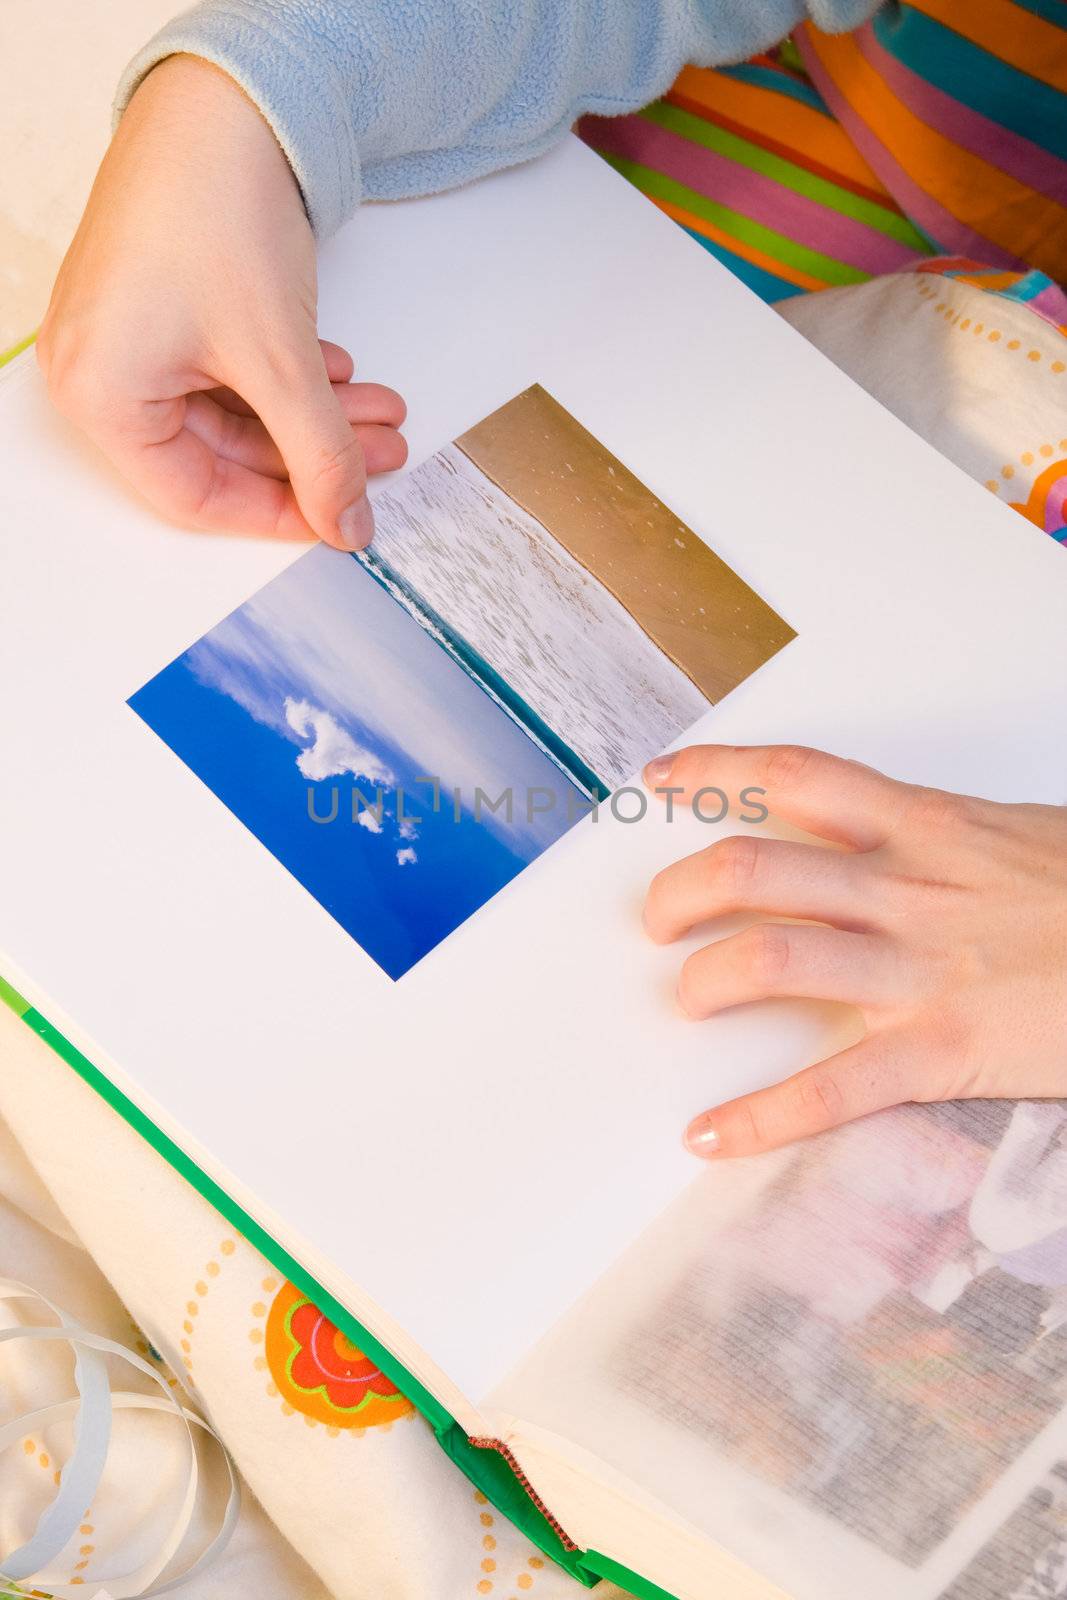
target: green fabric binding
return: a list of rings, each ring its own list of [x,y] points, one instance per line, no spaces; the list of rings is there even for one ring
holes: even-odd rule
[[[287,1279],[297,1286],[358,1347],[374,1359],[385,1374],[429,1422],[441,1447],[477,1488],[544,1553],[589,1588],[598,1581],[596,1574],[585,1569],[583,1553],[566,1549],[555,1530],[531,1500],[500,1453],[472,1446],[464,1431],[441,1404],[406,1368],[206,1173],[195,1162],[9,984],[0,977],[0,999],[45,1042]]]

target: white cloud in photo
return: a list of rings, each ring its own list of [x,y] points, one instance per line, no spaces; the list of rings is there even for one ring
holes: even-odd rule
[[[415,850],[410,846],[405,846],[396,851],[396,860],[398,865],[402,867],[409,864],[415,864],[418,858]]]
[[[331,713],[307,701],[287,697],[284,703],[286,725],[301,739],[311,739],[311,743],[301,750],[297,758],[297,765],[302,775],[312,781],[322,781],[328,778],[349,774],[358,779],[391,787],[394,781],[391,771],[376,753],[359,744]],[[365,809],[360,814],[361,820],[369,814]]]
[[[469,811],[477,787],[493,793],[510,784],[520,798],[526,786],[545,783],[545,758],[499,709],[351,557],[322,546],[306,554],[191,648],[187,662],[198,679],[238,702],[253,718],[302,748],[297,758],[301,774],[313,780],[350,773],[359,781],[390,787],[411,783],[410,771],[437,776],[444,791],[458,786]],[[527,819],[520,803],[511,819],[501,813],[482,817],[488,830],[527,860],[559,835],[558,817]],[[416,837],[415,819],[402,819],[388,832],[410,844]]]
[[[258,722],[292,740],[293,734],[286,724],[284,712],[285,691],[278,680],[276,654],[269,639],[247,624],[241,613],[236,612],[190,648],[185,658],[198,681],[228,696]]]

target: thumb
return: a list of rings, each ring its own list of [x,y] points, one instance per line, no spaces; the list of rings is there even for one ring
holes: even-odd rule
[[[350,552],[367,547],[374,533],[373,513],[366,495],[367,474],[362,450],[333,390],[318,341],[313,339],[283,363],[273,362],[250,383],[247,378],[234,384],[260,417],[282,456],[299,509],[313,532],[330,545]]]

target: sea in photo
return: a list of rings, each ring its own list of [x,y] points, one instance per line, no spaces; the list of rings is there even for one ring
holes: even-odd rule
[[[710,708],[693,680],[671,661],[597,576],[572,557],[550,531],[482,473],[456,445],[448,445],[405,476],[402,487],[381,497],[376,506],[376,534],[368,559],[381,565],[471,649],[487,679],[513,691],[527,725],[552,730],[576,778],[602,797],[631,778],[641,766]]]
[[[550,755],[355,558],[321,546],[307,553],[131,696],[130,706],[391,978],[400,978],[587,812],[587,800]]]
[[[368,558],[461,643],[484,677],[514,702],[521,721],[547,739],[583,788],[602,797],[633,778],[647,760],[679,737],[714,704],[791,640],[795,633],[709,546],[541,386],[534,383],[425,461],[375,501],[376,533]]]

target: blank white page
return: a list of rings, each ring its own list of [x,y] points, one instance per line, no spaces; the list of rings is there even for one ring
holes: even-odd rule
[[[711,841],[700,823],[584,821],[395,985],[126,705],[126,697],[302,552],[292,547],[184,534],[158,521],[49,409],[31,360],[0,394],[0,473],[3,477],[0,666],[6,712],[0,814],[5,860],[0,903],[0,968],[205,1164],[284,1222],[287,1242],[324,1258],[400,1321],[454,1381],[476,1400],[681,1188],[694,1170],[678,1139],[686,1118],[711,1103],[803,1065],[837,1026],[816,1008],[759,1006],[697,1026],[676,1016],[670,999],[682,950],[655,950],[643,940],[638,915],[648,877],[668,859]],[[798,630],[799,637],[700,723],[702,740],[801,740],[862,758],[901,775],[1008,799],[1067,797],[1067,555],[912,436],[587,150],[572,140],[547,158],[444,198],[365,209],[322,253],[321,333],[352,347],[362,376],[392,383],[408,397],[413,463],[537,380],[701,534]]]

